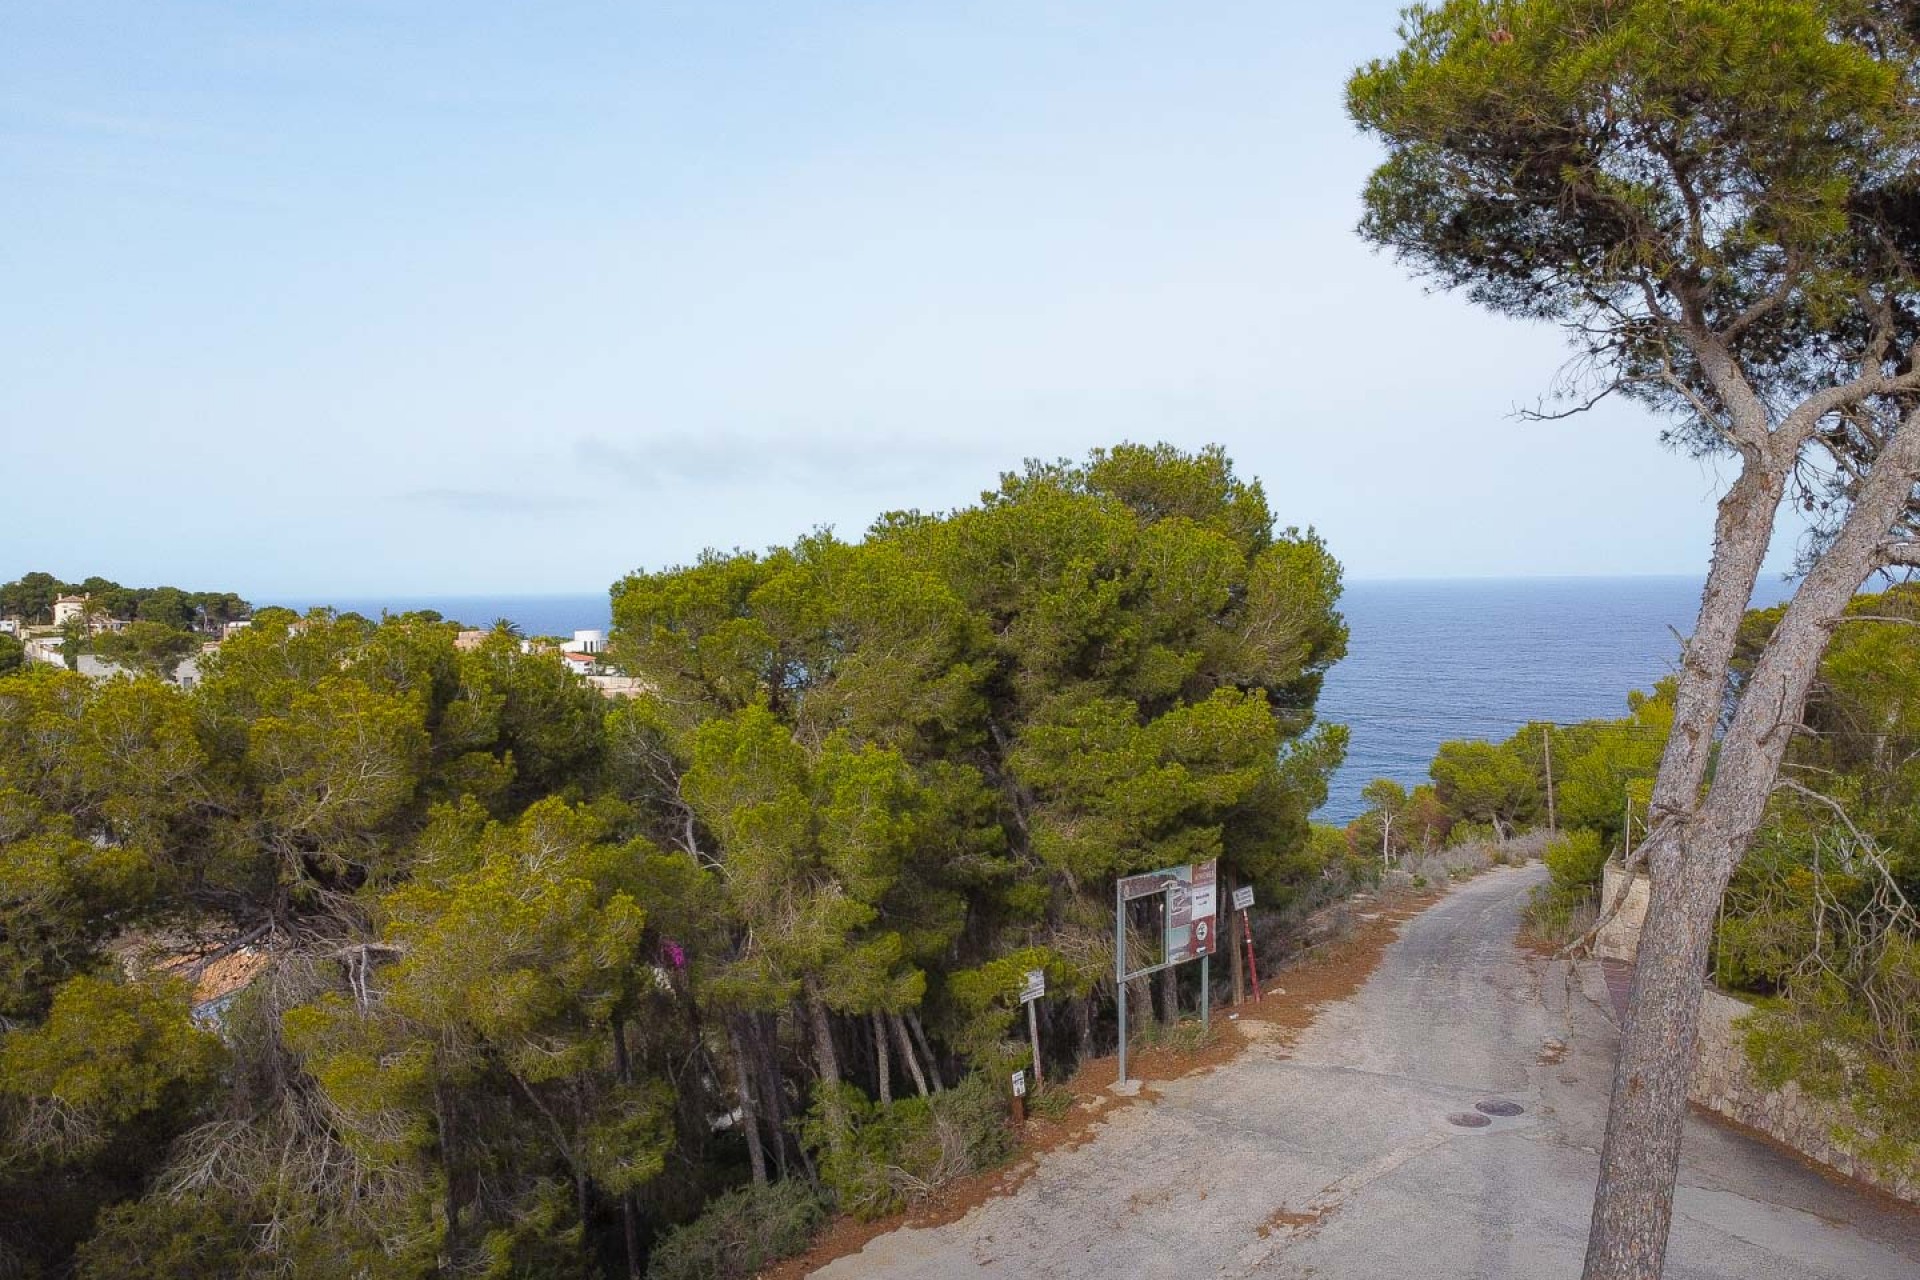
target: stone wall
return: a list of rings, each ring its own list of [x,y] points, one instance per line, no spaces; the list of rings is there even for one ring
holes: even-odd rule
[[[1846,1107],[1807,1096],[1791,1081],[1779,1090],[1764,1089],[1756,1082],[1744,1046],[1744,1033],[1736,1024],[1751,1010],[1745,1003],[1710,988],[1703,992],[1696,1059],[1689,1097],[1700,1106],[1768,1136],[1816,1162],[1910,1203],[1920,1204],[1920,1178],[1888,1176],[1866,1165],[1832,1139],[1836,1125],[1857,1125],[1857,1120]]]
[[[1603,958],[1630,961],[1635,958],[1642,926],[1648,909],[1649,881],[1645,873],[1634,873],[1626,890],[1626,896],[1619,909],[1601,928],[1595,939],[1596,954]],[[1610,861],[1604,867],[1600,908],[1603,912],[1615,899],[1628,875],[1617,865]]]
[[[1846,1107],[1807,1097],[1793,1082],[1776,1091],[1762,1088],[1756,1081],[1744,1049],[1744,1034],[1735,1024],[1749,1012],[1748,1005],[1709,987],[1703,993],[1695,1068],[1690,1087],[1690,1100],[1706,1109],[1767,1136],[1825,1166],[1906,1201],[1920,1204],[1920,1179],[1888,1177],[1863,1164],[1831,1138],[1836,1126],[1857,1123]],[[1649,883],[1645,874],[1634,874],[1618,913],[1597,934],[1595,951],[1601,958],[1632,962],[1636,955],[1648,904]],[[1602,907],[1613,901],[1627,875],[1611,862],[1603,872]]]

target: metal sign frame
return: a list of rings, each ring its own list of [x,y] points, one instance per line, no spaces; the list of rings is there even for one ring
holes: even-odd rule
[[[1197,958],[1201,961],[1201,1017],[1203,1033],[1208,1029],[1210,1006],[1210,959],[1217,942],[1217,860],[1199,864],[1189,864],[1119,879],[1116,883],[1115,975],[1119,1033],[1117,1083],[1126,1084],[1128,1043],[1126,983]],[[1157,895],[1163,897],[1164,960],[1136,970],[1126,968],[1126,910],[1128,902]]]

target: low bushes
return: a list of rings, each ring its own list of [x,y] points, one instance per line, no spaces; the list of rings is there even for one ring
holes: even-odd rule
[[[905,1098],[886,1105],[868,1099],[857,1090],[843,1086],[841,1107],[847,1126],[836,1137],[823,1100],[817,1100],[803,1125],[803,1138],[818,1152],[820,1177],[840,1210],[867,1221],[897,1210],[952,1181],[1003,1162],[1013,1151],[1016,1137],[1008,1126],[1006,1101],[986,1079],[976,1074],[950,1089],[926,1098]]]
[[[648,1269],[648,1280],[745,1280],[772,1263],[805,1250],[826,1217],[826,1206],[811,1185],[802,1179],[789,1179],[763,1186],[747,1186],[731,1191],[710,1202],[698,1218],[666,1234],[653,1250]]]
[[[1598,832],[1580,828],[1560,835],[1546,843],[1541,855],[1550,872],[1550,882],[1536,892],[1528,914],[1528,926],[1532,935],[1553,945],[1565,942],[1581,934],[1595,918],[1597,894],[1608,852]]]

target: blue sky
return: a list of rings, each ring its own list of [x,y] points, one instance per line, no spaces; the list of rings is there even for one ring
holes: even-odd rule
[[[0,438],[8,462],[0,579],[28,569],[268,593],[596,591],[627,569],[685,561],[707,545],[768,545],[820,524],[855,535],[879,510],[964,504],[1022,457],[1070,455],[1122,439],[1224,444],[1288,523],[1318,526],[1355,577],[1701,572],[1719,477],[1658,447],[1657,424],[1628,406],[1546,426],[1512,418],[1548,388],[1565,356],[1556,332],[1493,317],[1423,289],[1351,233],[1373,149],[1345,120],[1341,85],[1353,64],[1392,48],[1395,4],[846,4],[14,3],[0,14]]]

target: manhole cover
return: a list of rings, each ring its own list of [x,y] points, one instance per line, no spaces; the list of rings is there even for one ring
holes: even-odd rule
[[[1524,1109],[1521,1105],[1507,1100],[1486,1100],[1475,1104],[1475,1110],[1490,1116],[1510,1117],[1522,1114]]]
[[[1460,1127],[1475,1128],[1488,1126],[1491,1122],[1487,1116],[1473,1112],[1451,1113],[1447,1118],[1448,1123]]]

